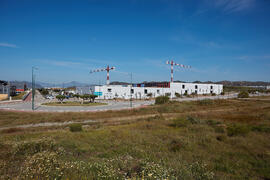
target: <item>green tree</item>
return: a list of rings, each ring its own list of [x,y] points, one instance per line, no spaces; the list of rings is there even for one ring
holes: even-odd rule
[[[66,97],[63,95],[57,95],[56,97],[58,100],[59,101],[62,103],[63,103],[63,101]]]
[[[94,94],[90,95],[91,102],[95,103],[94,102],[96,97],[99,97],[96,95],[92,95]]]

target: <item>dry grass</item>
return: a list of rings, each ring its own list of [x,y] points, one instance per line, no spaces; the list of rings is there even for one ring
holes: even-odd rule
[[[167,105],[153,106],[142,109],[89,113],[34,113],[0,112],[0,123],[18,124],[23,123],[47,121],[51,122],[56,121],[60,122],[69,120],[78,121],[85,119],[98,119],[99,123],[85,125],[82,132],[73,133],[69,131],[68,127],[58,127],[27,129],[27,131],[21,131],[13,128],[1,133],[0,142],[0,175],[1,179],[9,177],[12,179],[20,177],[24,173],[23,169],[32,169],[28,172],[31,176],[35,171],[40,179],[47,179],[42,175],[43,171],[34,169],[43,163],[34,161],[38,164],[25,163],[25,159],[31,161],[44,158],[48,160],[51,154],[55,159],[52,164],[46,164],[51,167],[56,165],[60,168],[60,172],[46,167],[46,174],[53,178],[64,173],[60,178],[79,179],[99,179],[101,174],[108,178],[124,178],[137,177],[148,179],[149,175],[157,177],[168,177],[182,179],[270,179],[270,146],[269,142],[270,134],[270,101],[218,100],[217,101],[191,102],[178,103],[174,102]],[[82,163],[79,171],[62,165],[71,164],[75,167],[78,162]],[[48,136],[54,143],[49,146],[40,139]],[[29,154],[28,148],[37,151]],[[15,151],[18,155],[11,155]],[[7,163],[13,161],[12,166]],[[65,151],[58,152],[59,148]],[[142,176],[142,171],[147,173]]]

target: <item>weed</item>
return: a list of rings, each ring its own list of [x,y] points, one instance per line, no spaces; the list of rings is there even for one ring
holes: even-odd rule
[[[170,125],[170,126],[175,127],[187,127],[188,125],[189,123],[190,125],[190,121],[189,121],[184,118],[181,117],[173,119],[173,121]]]
[[[224,127],[220,126],[215,126],[214,129],[216,133],[225,133],[225,131]]]
[[[250,128],[245,125],[238,124],[234,124],[227,127],[227,135],[231,137],[232,136],[236,136],[241,135],[239,136],[244,136],[248,134],[250,130]]]
[[[199,124],[200,122],[200,120],[191,116],[187,116],[186,120],[188,121],[192,124]]]
[[[257,125],[251,126],[251,130],[253,131],[260,132],[270,133],[270,127],[266,125],[265,125],[261,124],[263,125]]]
[[[156,97],[155,102],[155,104],[164,104],[169,102],[169,97],[167,96],[158,96],[160,97]]]
[[[226,140],[226,136],[224,135],[220,135],[215,138],[219,141],[225,141]]]
[[[4,133],[8,133],[6,134],[11,133],[21,132],[25,130],[21,128],[7,128],[9,129],[5,129],[0,132]]]
[[[14,156],[19,155],[30,155],[44,151],[62,151],[62,149],[57,146],[53,140],[46,138],[41,138],[43,139],[36,140],[26,141],[15,143],[13,146],[13,151],[12,153]]]
[[[207,105],[212,105],[213,104],[213,100],[209,99],[205,99],[197,101],[197,104],[200,105],[204,106]]]
[[[170,144],[169,143],[170,151],[176,152],[181,150],[179,149],[182,149],[184,145],[180,140],[172,140]]]
[[[73,124],[69,125],[69,128],[71,132],[78,132],[82,131],[82,125],[80,124]]]
[[[207,120],[206,123],[211,126],[215,126],[221,124],[221,122],[213,120]]]
[[[238,94],[238,98],[248,98],[249,97],[249,93],[246,91],[242,91]]]

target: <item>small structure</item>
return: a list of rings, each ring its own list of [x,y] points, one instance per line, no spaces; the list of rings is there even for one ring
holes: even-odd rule
[[[10,96],[10,86],[8,82],[6,81],[4,81],[0,80],[0,100],[8,99]]]
[[[83,87],[76,87],[75,94],[81,94],[79,95],[90,94],[94,94],[94,87],[96,86],[85,86]]]
[[[25,91],[24,89],[16,89],[16,94],[19,94]]]

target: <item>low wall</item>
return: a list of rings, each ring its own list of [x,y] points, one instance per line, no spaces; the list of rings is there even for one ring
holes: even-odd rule
[[[8,94],[0,94],[0,100],[3,100],[8,98]]]

